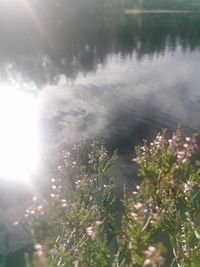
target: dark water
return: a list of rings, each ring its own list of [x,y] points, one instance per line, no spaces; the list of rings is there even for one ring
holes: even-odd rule
[[[118,147],[120,156],[119,166],[115,171],[117,176],[122,179],[121,183],[128,182],[133,178],[131,160],[133,153],[133,147],[141,142],[143,138],[151,138],[161,128],[166,127],[172,132],[180,122],[186,134],[200,129],[200,31],[200,14],[158,14],[126,15],[116,12],[111,13],[105,12],[101,5],[88,8],[65,5],[61,0],[57,6],[50,2],[46,7],[35,0],[36,5],[14,5],[14,0],[10,6],[8,1],[2,0],[0,7],[0,97],[4,95],[5,90],[12,88],[30,95],[37,100],[39,112],[38,118],[40,142],[40,153],[52,159],[56,158],[57,153],[64,143],[73,143],[79,141],[81,137],[88,139],[95,137],[103,139],[111,150]],[[10,201],[10,210],[16,200]]]

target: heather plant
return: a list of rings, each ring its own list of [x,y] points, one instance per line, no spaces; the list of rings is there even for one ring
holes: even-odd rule
[[[116,159],[116,153],[109,157],[106,147],[94,141],[88,149],[82,140],[80,143],[74,146],[71,152],[63,150],[60,164],[51,181],[50,192],[46,198],[41,198],[34,197],[34,205],[27,210],[25,215],[24,226],[33,236],[35,243],[42,244],[44,252],[41,253],[52,266],[106,266],[111,266],[111,253],[108,245],[110,238],[115,230],[113,204],[113,180],[106,175],[107,170]]]
[[[184,267],[195,266],[199,266],[200,258],[199,250],[200,248],[199,208],[200,192],[199,187],[200,183],[199,168],[199,161],[195,160],[194,154],[197,149],[196,135],[190,137],[183,138],[179,129],[173,134],[171,139],[167,139],[165,131],[157,135],[153,143],[144,142],[144,146],[136,148],[136,157],[132,160],[137,163],[139,175],[143,178],[141,185],[136,187],[136,190],[132,192],[133,197],[128,197],[126,192],[124,198],[125,214],[123,218],[121,241],[121,253],[124,257],[125,266],[179,266]],[[158,240],[163,231],[168,238],[170,243],[169,249],[173,252],[174,257],[171,263],[166,263],[164,258],[165,252],[164,244],[163,240]]]
[[[35,243],[39,243],[37,251],[40,261],[38,266],[75,266],[88,267],[93,266],[104,267],[129,267],[148,266],[157,267],[161,266],[198,267],[200,260],[200,226],[199,222],[200,206],[200,163],[197,159],[197,134],[184,138],[179,128],[169,139],[165,130],[158,134],[152,144],[144,140],[144,145],[136,148],[136,157],[132,160],[138,167],[138,173],[141,177],[141,183],[134,188],[128,189],[124,185],[124,195],[123,202],[124,210],[121,224],[116,226],[115,215],[113,205],[115,200],[113,179],[108,177],[108,169],[116,159],[116,153],[110,156],[105,146],[94,141],[88,149],[84,142],[75,145],[71,152],[63,151],[61,162],[54,176],[51,180],[51,191],[47,197],[34,198],[33,206],[26,211],[24,225],[28,231],[32,233]],[[117,245],[116,251],[111,248],[110,241],[113,237],[116,241]]]

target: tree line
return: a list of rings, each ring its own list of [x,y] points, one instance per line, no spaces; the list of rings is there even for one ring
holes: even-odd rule
[[[154,9],[193,9],[200,8],[200,2],[197,0],[167,0],[169,1],[163,0],[125,0],[124,2],[124,6],[127,8],[135,8]]]

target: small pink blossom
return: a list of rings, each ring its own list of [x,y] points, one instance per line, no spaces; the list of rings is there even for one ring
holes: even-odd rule
[[[34,250],[42,250],[42,245],[40,244],[35,244],[34,248],[36,249]]]
[[[41,258],[45,255],[43,253],[43,249],[42,245],[38,244],[37,243],[34,247],[36,252],[36,255],[40,258]]]
[[[156,252],[156,248],[152,246],[147,247],[149,248],[143,253],[147,256],[150,257]]]
[[[169,139],[168,141],[169,145],[172,145],[172,141],[173,143],[172,139]]]
[[[182,161],[183,165],[184,164],[188,161],[187,160],[185,157]]]
[[[134,205],[134,206],[136,209],[140,209],[142,207],[142,203],[139,203],[139,202]]]
[[[184,183],[184,193],[186,193],[190,191],[189,183]]]
[[[143,266],[147,266],[151,264],[153,262],[149,259],[146,259],[143,264]]]
[[[132,212],[131,215],[131,217],[135,220],[137,220],[138,216],[136,213]]]
[[[94,227],[88,227],[87,226],[86,231],[87,236],[91,238],[91,240],[94,240],[96,237],[96,233]]]

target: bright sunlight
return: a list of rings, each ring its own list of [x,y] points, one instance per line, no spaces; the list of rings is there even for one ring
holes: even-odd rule
[[[36,168],[38,162],[39,152],[38,136],[37,113],[37,103],[36,98],[32,95],[19,90],[20,89],[11,88],[8,86],[0,85],[0,153],[0,179],[13,179],[22,180],[26,182],[30,181],[30,177],[32,173]]]

